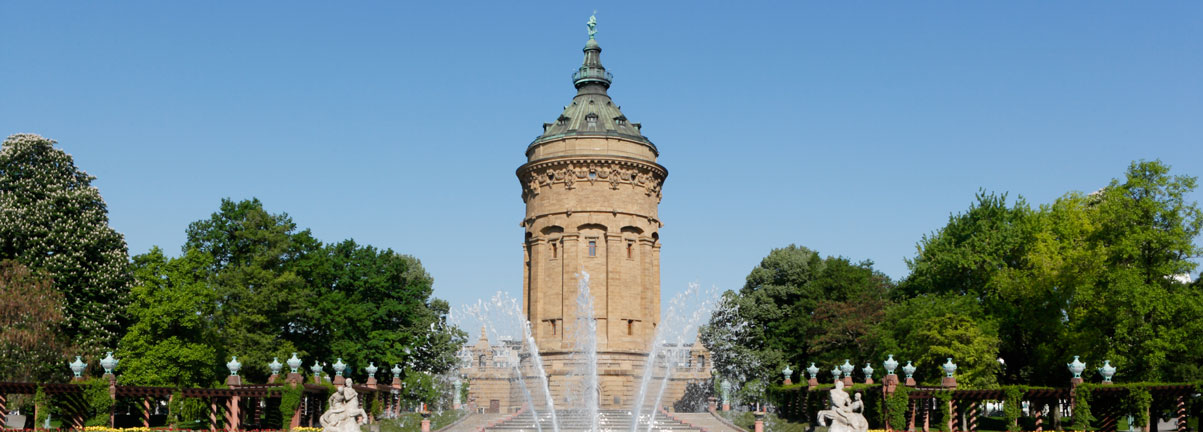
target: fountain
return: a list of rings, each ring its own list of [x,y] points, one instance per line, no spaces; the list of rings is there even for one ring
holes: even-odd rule
[[[598,326],[587,272],[581,271],[578,275],[579,284],[576,298],[577,318],[574,323],[571,362],[575,367],[569,374],[570,383],[580,390],[572,392],[575,396],[563,401],[554,400],[550,388],[549,378],[528,322],[518,301],[500,292],[487,303],[479,302],[452,317],[463,326],[463,318],[474,318],[482,324],[494,341],[514,340],[510,335],[520,334],[522,346],[520,360],[503,371],[498,369],[497,374],[509,374],[524,403],[521,413],[494,429],[553,431],[581,430],[596,431],[622,430],[636,432],[684,426],[659,413],[662,401],[674,375],[685,370],[681,366],[693,363],[685,339],[697,334],[699,324],[708,317],[716,290],[703,290],[696,284],[674,297],[669,304],[664,318],[655,331],[654,342],[645,360],[635,399],[623,410],[601,410],[598,353]]]

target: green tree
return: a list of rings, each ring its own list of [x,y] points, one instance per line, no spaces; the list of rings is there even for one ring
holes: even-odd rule
[[[52,285],[48,279],[33,274],[28,268],[13,260],[0,260],[0,364],[19,366],[0,368],[0,381],[41,382],[66,376],[63,360],[67,343],[58,331],[63,322],[62,305],[62,296]]]
[[[958,383],[963,386],[981,388],[995,384],[998,368],[997,355],[999,348],[998,326],[991,316],[985,313],[982,306],[971,296],[947,293],[916,296],[899,303],[889,309],[886,317],[878,326],[879,345],[885,354],[893,354],[900,362],[912,361],[916,368],[915,379],[922,383],[932,385],[939,384],[942,373],[939,366],[951,357],[958,366]]]
[[[350,239],[336,244],[329,244],[299,260],[297,267],[299,276],[311,284],[314,292],[313,313],[308,315],[299,327],[305,331],[297,341],[298,347],[318,357],[329,358],[340,357],[357,371],[372,362],[382,365],[405,364],[406,369],[442,373],[451,369],[457,360],[454,354],[466,339],[465,332],[446,326],[446,316],[450,307],[445,301],[431,298],[433,279],[414,257],[358,244]]]
[[[1203,252],[1195,242],[1203,226],[1203,213],[1195,202],[1186,202],[1186,195],[1196,188],[1196,177],[1170,175],[1168,166],[1158,161],[1139,161],[1130,165],[1123,180],[1114,180],[1105,188],[1091,197],[1090,208],[1099,226],[1088,239],[1102,250],[1103,269],[1095,284],[1083,286],[1074,296],[1068,308],[1071,346],[1078,352],[1086,353],[1096,361],[1108,359],[1124,368],[1128,380],[1195,380],[1201,378],[1197,369],[1180,367],[1182,363],[1195,364],[1203,360],[1203,339],[1198,330],[1202,327],[1203,313],[1199,300],[1203,293],[1198,286],[1182,282],[1178,278],[1191,272],[1197,265],[1190,260]]]
[[[186,387],[204,387],[218,381],[221,375],[219,350],[215,342],[218,330],[213,324],[217,295],[208,282],[211,257],[194,249],[177,258],[167,258],[157,246],[147,253],[133,257],[134,281],[130,311],[133,323],[118,345],[118,355],[122,358],[120,378],[123,384]]]
[[[62,332],[72,338],[71,342],[85,353],[94,355],[116,345],[127,320],[125,313],[129,289],[128,252],[123,236],[108,226],[107,208],[98,191],[91,183],[95,178],[76,168],[72,157],[54,146],[55,141],[32,134],[17,134],[7,138],[0,149],[0,259],[16,259],[34,270],[46,273],[64,296],[65,318]]]
[[[209,281],[215,294],[216,307],[211,318],[221,344],[217,346],[221,359],[236,355],[244,365],[265,365],[275,357],[286,358],[297,349],[297,342],[306,332],[299,324],[317,312],[310,307],[315,292],[292,268],[307,253],[320,248],[320,244],[309,235],[309,230],[297,231],[296,226],[286,214],[269,214],[257,199],[236,202],[224,198],[219,210],[208,218],[189,224],[184,250],[195,250],[212,257]],[[261,367],[248,367],[243,375],[252,382],[261,382],[267,378],[268,371]],[[324,339],[312,342],[325,343],[332,342]]]
[[[821,258],[818,253],[804,247],[792,246],[771,251],[749,275],[745,285],[739,292],[727,291],[707,325],[702,330],[703,343],[712,351],[715,365],[723,375],[745,381],[777,382],[780,378],[779,372],[787,363],[797,368],[809,361],[824,364],[847,358],[864,358],[878,351],[875,337],[871,334],[876,323],[881,320],[893,285],[886,276],[874,270],[870,261],[854,263],[843,257]]]

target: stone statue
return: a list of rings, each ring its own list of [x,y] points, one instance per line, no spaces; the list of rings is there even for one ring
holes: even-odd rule
[[[594,39],[596,32],[597,21],[594,14],[592,15],[587,22],[588,34],[590,39]]]
[[[352,380],[347,378],[342,388],[333,393],[329,398],[327,410],[321,415],[320,422],[323,427],[323,432],[360,432],[359,425],[365,423],[367,419],[367,413],[360,408],[357,396],[357,392],[353,389]]]
[[[834,387],[829,393],[831,409],[819,411],[817,418],[819,425],[825,425],[829,426],[828,432],[865,432],[869,429],[867,421],[861,412],[864,408],[860,393],[856,393],[854,398],[850,398],[844,387],[843,382],[837,380]]]

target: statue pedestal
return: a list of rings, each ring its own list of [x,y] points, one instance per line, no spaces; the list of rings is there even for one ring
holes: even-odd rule
[[[957,385],[955,377],[947,377],[947,376],[942,378],[941,382],[941,386],[947,388],[955,388]]]
[[[905,385],[909,387],[912,387],[916,386],[916,381],[911,377],[907,377],[905,381]]]
[[[783,385],[787,386],[793,384],[792,380],[788,378],[787,378],[783,381]]]
[[[851,387],[853,385],[853,381],[851,377],[852,376],[845,376],[842,380],[846,388],[847,387]]]
[[[337,387],[341,387],[345,384],[346,378],[340,375],[336,375],[333,380],[333,384]]]

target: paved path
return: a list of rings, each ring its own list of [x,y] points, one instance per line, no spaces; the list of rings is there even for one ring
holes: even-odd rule
[[[704,429],[709,432],[744,432],[738,429],[731,428],[709,413],[673,413],[673,416],[683,421]]]
[[[503,418],[507,414],[469,414],[467,418],[452,427],[441,430],[440,432],[475,432],[480,428],[495,420]]]

